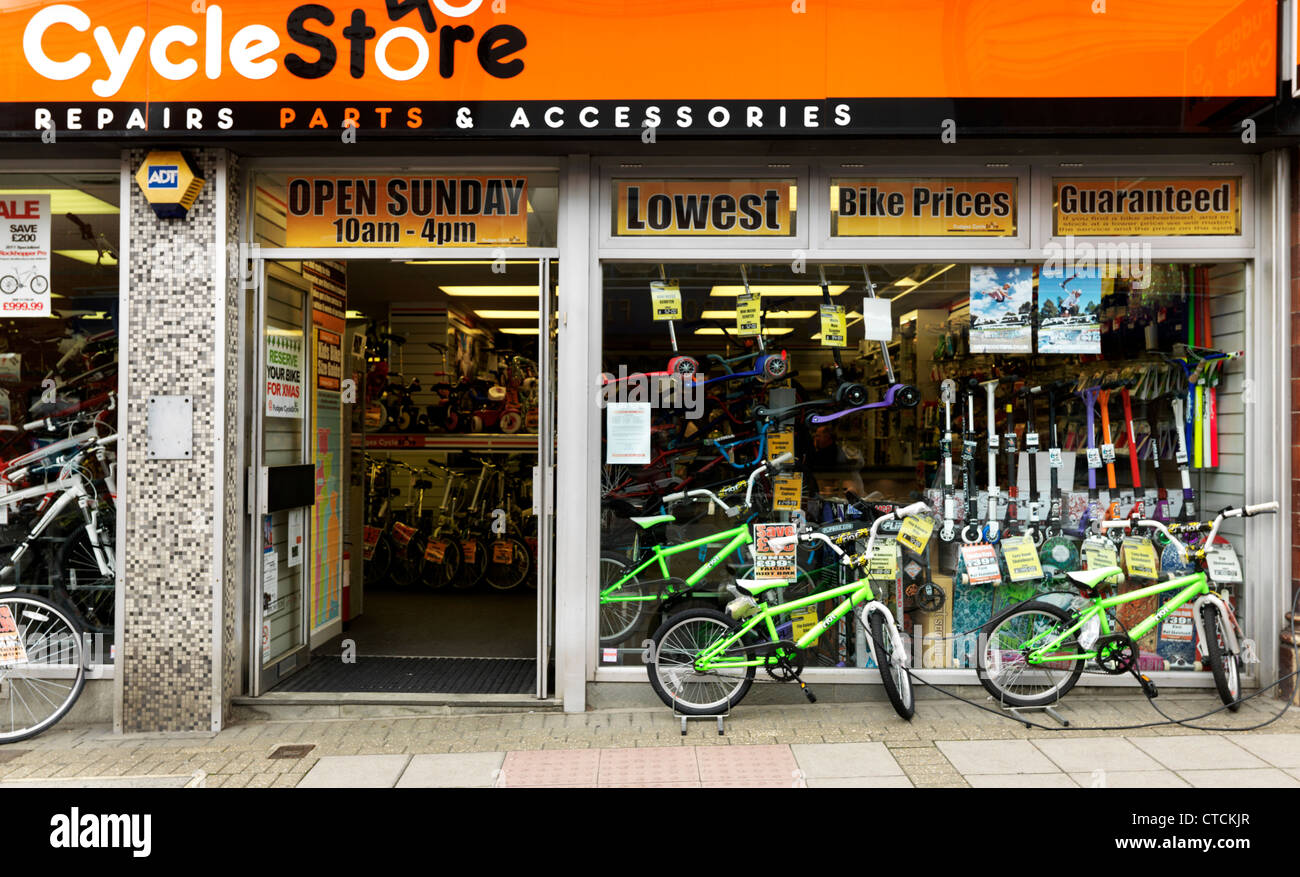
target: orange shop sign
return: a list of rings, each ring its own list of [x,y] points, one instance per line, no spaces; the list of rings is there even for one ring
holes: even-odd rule
[[[1011,236],[1016,233],[1017,211],[1017,178],[967,178],[883,179],[838,179],[833,181],[831,194],[832,234],[839,237],[880,236],[918,237],[988,237]]]
[[[378,247],[491,247],[527,245],[527,178],[511,176],[461,176],[457,177],[393,176],[361,177],[317,176],[288,178],[284,194],[287,247],[373,246]]]

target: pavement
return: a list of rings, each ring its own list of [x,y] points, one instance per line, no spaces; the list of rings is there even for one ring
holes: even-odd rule
[[[300,715],[268,720],[252,711],[238,711],[232,724],[217,734],[114,735],[108,727],[57,727],[34,739],[0,747],[0,789],[27,787],[329,787],[830,787],[1300,787],[1300,708],[1260,730],[1233,732],[1276,715],[1283,702],[1262,697],[1249,701],[1237,714],[1221,713],[1196,722],[1213,730],[1164,725],[1116,730],[1088,730],[1163,721],[1140,694],[1074,694],[1058,710],[1072,727],[1058,730],[1054,719],[1033,712],[1026,716],[1053,728],[1039,730],[954,700],[920,699],[912,722],[899,720],[884,702],[741,706],[727,720],[721,737],[713,720],[690,721],[685,737],[668,710],[641,708],[593,710],[584,714],[513,712],[418,715],[408,708],[378,706],[359,716],[323,718],[319,707],[302,707]],[[1164,694],[1156,701],[1166,713],[1183,718],[1202,714],[1218,704],[1211,694]]]

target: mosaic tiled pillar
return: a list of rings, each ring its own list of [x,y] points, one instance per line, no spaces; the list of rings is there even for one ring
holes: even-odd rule
[[[130,188],[126,447],[124,618],[117,665],[121,680],[121,727],[124,732],[209,730],[220,725],[238,684],[235,605],[238,570],[239,487],[236,436],[238,393],[238,322],[239,278],[227,244],[236,236],[239,196],[233,155],[216,149],[187,152],[206,184],[194,207],[184,219],[158,219],[134,183]],[[189,460],[150,460],[147,454],[147,400],[150,395],[190,395],[193,399],[193,454]],[[146,150],[129,151],[129,174],[136,174]]]

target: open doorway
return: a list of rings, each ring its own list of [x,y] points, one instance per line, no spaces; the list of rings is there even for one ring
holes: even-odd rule
[[[267,262],[263,282],[263,368],[268,369],[258,445],[264,470],[310,469],[314,489],[307,508],[278,508],[263,495],[263,562],[260,572],[264,691],[527,695],[548,689],[550,557],[541,502],[554,428],[548,414],[554,351],[548,326],[554,264],[548,260],[426,259]],[[298,368],[300,386],[275,389],[276,365]],[[274,400],[298,392],[301,400],[276,413]],[[280,560],[302,552],[300,564]]]

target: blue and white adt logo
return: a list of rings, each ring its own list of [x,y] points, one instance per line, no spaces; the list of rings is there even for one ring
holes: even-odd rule
[[[177,189],[179,182],[179,170],[177,165],[158,165],[150,168],[147,179],[147,185],[149,189]]]

